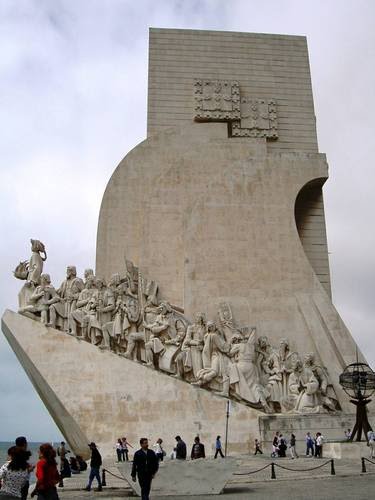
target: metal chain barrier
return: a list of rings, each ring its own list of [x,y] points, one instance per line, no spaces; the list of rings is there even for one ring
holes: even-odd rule
[[[106,469],[102,469],[102,482],[103,486],[105,486],[107,485],[103,483],[106,483],[106,473],[107,473],[116,478],[122,480],[126,482],[129,482],[126,479],[113,473]]]
[[[365,461],[366,462],[367,462],[371,464],[375,465],[375,462],[365,457],[362,457],[361,459],[362,465],[361,473],[362,471],[362,473],[366,473],[367,472],[366,467]]]
[[[253,474],[264,470],[273,464],[270,463],[261,468],[254,471],[247,472],[243,473],[234,473],[234,475],[240,475],[238,476]]]
[[[285,470],[293,472],[309,472],[314,470],[319,469],[329,464],[330,464],[331,468],[330,472],[332,476],[336,474],[335,469],[334,463],[334,459],[331,459],[315,467],[308,468],[302,469],[295,469],[283,466],[278,463],[272,462],[268,464],[261,468],[254,471],[250,471],[243,473],[234,473],[234,475],[240,476],[254,474],[262,471],[271,466],[271,479],[276,479],[276,475],[275,466]]]

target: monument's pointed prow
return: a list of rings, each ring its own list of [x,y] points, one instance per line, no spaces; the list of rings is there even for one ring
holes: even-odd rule
[[[51,361],[49,354],[51,348],[56,354],[58,350],[58,345],[45,349],[44,346],[56,342],[56,335],[60,334],[34,321],[6,309],[1,321],[2,330],[11,347],[54,421],[73,449],[75,453],[87,458],[89,454],[87,437],[58,396],[59,392],[53,382],[57,371],[61,377],[61,386],[64,382],[71,383],[69,375],[65,373],[63,360],[56,366],[52,364],[48,370],[48,365]]]

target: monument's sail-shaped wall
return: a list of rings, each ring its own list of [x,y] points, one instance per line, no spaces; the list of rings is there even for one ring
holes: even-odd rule
[[[260,432],[266,440],[273,425],[296,430],[323,430],[340,437],[351,408],[338,382],[338,376],[353,359],[357,347],[332,303],[322,188],[329,174],[325,155],[318,151],[306,37],[185,30],[150,29],[148,111],[148,138],[126,155],[113,174],[103,197],[98,226],[96,280],[89,271],[82,282],[71,267],[59,290],[51,289],[38,256],[44,245],[37,241],[32,259],[41,264],[35,279],[27,275],[28,287],[21,294],[21,312],[31,319],[7,311],[3,318],[3,330],[65,436],[81,454],[84,441],[93,439],[109,452],[116,438],[125,432],[133,443],[142,435],[162,437],[167,446],[172,445],[174,436],[183,432],[189,440],[197,431],[206,442],[223,433],[226,400],[232,399],[230,450],[247,451]],[[68,373],[81,360],[78,384],[67,384],[56,368],[61,357]],[[49,293],[50,307],[38,309],[38,297]],[[57,409],[63,409],[64,418],[56,418]],[[45,353],[49,351],[52,363],[45,363]],[[28,274],[21,265],[18,275]]]

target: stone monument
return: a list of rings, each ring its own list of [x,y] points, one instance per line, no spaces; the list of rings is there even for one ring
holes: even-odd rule
[[[87,443],[94,439],[109,454],[118,436],[126,435],[135,444],[141,435],[155,439],[162,436],[166,446],[172,447],[177,433],[189,441],[198,433],[205,442],[213,444],[216,434],[224,434],[226,401],[231,399],[230,452],[248,452],[256,436],[268,441],[273,430],[318,430],[339,436],[348,425],[352,411],[337,378],[356,353],[356,345],[332,303],[322,188],[329,174],[326,158],[318,149],[306,38],[299,36],[163,29],[150,29],[147,139],[129,152],[111,176],[103,198],[98,225],[96,270],[87,269],[82,280],[74,265],[68,265],[66,280],[55,290],[48,274],[42,274],[44,245],[35,239],[29,266],[25,260],[15,270],[16,277],[27,280],[20,295],[20,313],[5,312],[1,327],[58,426],[76,453],[87,451]],[[60,375],[72,373],[71,381]]]

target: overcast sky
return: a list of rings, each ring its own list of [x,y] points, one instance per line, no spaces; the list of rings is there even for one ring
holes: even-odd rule
[[[17,294],[22,283],[11,276],[17,262],[30,257],[30,237],[41,239],[46,245],[48,253],[48,269],[56,286],[63,280],[66,264],[75,263],[80,273],[86,267],[94,267],[97,219],[102,196],[112,171],[129,150],[146,137],[146,124],[148,27],[209,29],[306,35],[308,39],[320,151],[326,153],[330,167],[330,178],[324,189],[334,303],[370,363],[375,369],[374,236],[374,165],[375,151],[374,130],[375,102],[375,1],[232,0],[183,1],[133,0],[0,0],[0,232],[1,242],[0,277],[0,311],[17,308]],[[26,434],[30,440],[58,440],[60,435],[4,338],[0,334],[0,441],[13,439],[15,435]]]

